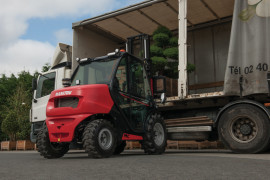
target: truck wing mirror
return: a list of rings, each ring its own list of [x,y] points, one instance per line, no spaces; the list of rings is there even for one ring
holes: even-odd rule
[[[34,78],[32,80],[32,90],[36,90],[37,88],[37,80],[38,79]]]
[[[166,94],[164,93],[162,93],[160,97],[160,100],[162,104],[165,104],[166,100]]]
[[[158,95],[163,94],[161,93],[166,93],[166,77],[162,76],[154,76],[153,79],[153,92],[155,96]]]
[[[62,81],[62,85],[65,87],[71,86],[71,79],[69,78],[63,78]]]

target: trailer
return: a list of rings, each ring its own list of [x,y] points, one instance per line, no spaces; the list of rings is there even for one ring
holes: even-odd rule
[[[269,57],[269,44],[270,40],[267,34],[269,26],[269,5],[265,1],[203,0],[149,0],[96,17],[73,23],[72,73],[76,70],[80,62],[75,59],[104,56],[116,48],[123,49],[126,45],[126,38],[141,34],[151,34],[159,26],[165,26],[178,35],[179,63],[178,67],[179,73],[177,83],[172,87],[177,88],[177,94],[172,94],[163,105],[157,100],[158,108],[165,120],[169,140],[195,140],[200,141],[205,140],[214,141],[220,139],[226,147],[237,153],[259,153],[268,150],[270,145],[270,137],[269,130],[270,126],[269,95],[268,73]],[[188,74],[186,68],[188,62],[195,64],[197,70]],[[165,91],[163,80],[157,80],[154,84]],[[133,55],[138,56],[139,51],[134,51]],[[141,140],[138,136],[137,140]]]

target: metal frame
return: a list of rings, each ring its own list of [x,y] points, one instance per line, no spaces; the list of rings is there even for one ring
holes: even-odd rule
[[[72,24],[72,28],[73,28],[90,24],[107,19],[113,17],[115,17],[122,14],[133,11],[147,7],[152,5],[158,3],[166,1],[167,0],[149,0],[147,1],[146,1],[133,5],[108,13],[92,18],[77,22],[73,23]]]
[[[179,72],[178,85],[178,96],[180,99],[184,99],[187,95],[188,90],[187,83],[187,72],[186,68],[187,64],[187,17],[187,0],[179,0],[179,43],[178,41],[179,47],[179,61],[178,68]]]

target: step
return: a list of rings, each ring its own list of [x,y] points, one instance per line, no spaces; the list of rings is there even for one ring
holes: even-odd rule
[[[178,133],[193,132],[208,132],[212,131],[212,127],[210,126],[194,126],[190,127],[175,127],[167,128],[168,133]]]
[[[209,125],[209,126],[213,125],[213,121],[209,118],[206,116],[201,116],[199,117],[191,117],[185,118],[169,119],[165,120],[166,126],[169,127],[187,126],[198,126],[200,125],[205,126]]]

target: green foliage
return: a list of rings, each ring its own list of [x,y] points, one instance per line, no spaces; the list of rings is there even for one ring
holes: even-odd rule
[[[153,40],[154,40],[156,45],[159,47],[166,47],[164,46],[168,45],[169,41],[169,37],[168,35],[163,33],[158,33],[160,34],[156,34],[153,36]]]
[[[150,52],[152,56],[163,56],[163,49],[157,46],[153,45],[150,47]]]
[[[5,140],[8,136],[10,140],[15,140],[16,138],[23,139],[28,139],[30,134],[29,110],[31,109],[32,93],[32,78],[35,77],[28,72],[24,71],[18,73],[17,77],[13,74],[9,77],[3,75],[0,79],[0,127],[1,125],[0,132],[0,141]]]
[[[169,45],[172,47],[178,47],[178,38],[176,37],[171,37],[169,40]]]
[[[165,67],[166,66],[168,62],[167,61],[164,57],[159,57],[155,56],[151,58],[153,66],[153,71],[156,72],[160,72],[164,71]]]
[[[160,33],[168,35],[170,37],[172,37],[172,33],[167,27],[163,26],[159,26],[153,33],[153,36],[157,34],[161,34]]]
[[[164,55],[165,56],[169,58],[177,60],[178,58],[178,47],[173,47],[165,49],[163,53]]]
[[[167,54],[170,54],[171,56],[169,58],[174,57],[178,55],[173,54],[174,56],[171,55],[172,53],[173,52],[170,53],[168,49],[172,48],[170,44],[173,44],[176,38],[172,38],[172,32],[167,28],[163,26],[159,26],[153,33],[153,37],[154,43],[155,44],[150,47],[151,57],[152,55],[153,73],[154,73],[158,72],[159,74],[169,76],[167,77],[172,77],[172,73],[174,73],[174,71],[175,67],[177,71],[177,67],[178,66],[174,67],[175,62],[174,64],[168,62],[167,59],[168,58]],[[164,67],[169,67],[169,70],[168,70]],[[167,51],[169,52],[164,52]]]
[[[16,140],[17,136],[21,139],[25,139],[29,138],[30,129],[29,116],[29,111],[31,107],[31,92],[27,86],[25,85],[29,84],[29,82],[21,80],[18,84],[13,94],[10,95],[4,108],[7,114],[2,124],[2,128],[1,129],[8,135],[11,140]],[[22,79],[26,80],[28,78],[28,74],[26,73],[21,73],[18,79],[22,78]],[[12,130],[11,126],[15,126]]]
[[[159,26],[153,33],[153,37],[154,43],[155,44],[150,47],[150,50],[152,58],[151,57],[153,64],[153,73],[157,73],[172,78],[178,78],[178,61],[179,57],[178,48],[178,39],[177,37],[173,37],[173,33],[167,28],[163,26]],[[188,63],[187,65],[187,69],[188,73],[189,73],[195,70],[195,65]],[[171,59],[175,61],[168,62],[167,58],[168,59]]]
[[[51,65],[48,63],[46,63],[42,68],[42,72],[46,72],[50,70],[49,69],[51,68]]]
[[[11,141],[15,141],[16,139],[16,135],[19,130],[18,120],[17,119],[17,115],[15,111],[11,110],[10,110],[6,117],[3,121],[1,127],[2,131],[6,133],[9,137]]]
[[[187,64],[187,72],[190,73],[194,71],[195,71],[196,68],[194,64],[188,63]]]

